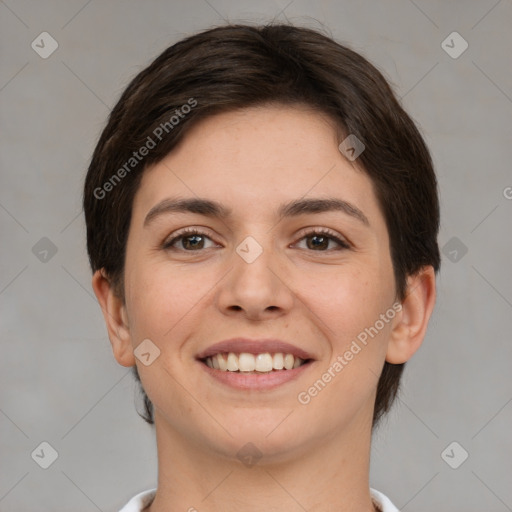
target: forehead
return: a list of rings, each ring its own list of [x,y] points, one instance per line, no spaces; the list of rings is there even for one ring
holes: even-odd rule
[[[270,216],[277,206],[299,198],[335,196],[357,205],[370,218],[380,214],[370,178],[355,162],[349,162],[339,151],[338,131],[332,120],[315,110],[305,107],[273,105],[246,108],[211,116],[194,125],[175,149],[160,162],[146,170],[135,198],[134,209],[143,215],[155,204],[169,196],[192,197],[208,197],[228,204],[234,212],[257,215],[262,219],[266,215]]]

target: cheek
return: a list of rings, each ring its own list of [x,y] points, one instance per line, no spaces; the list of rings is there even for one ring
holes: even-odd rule
[[[343,350],[346,345],[366,328],[373,326],[381,314],[391,307],[394,290],[388,275],[373,271],[367,267],[363,268],[348,265],[332,269],[328,272],[298,276],[296,281],[300,283],[301,298],[321,322],[316,322],[331,341],[332,350],[336,352]]]
[[[131,271],[127,276],[127,300],[128,310],[132,312],[130,325],[131,331],[143,336],[163,340],[174,328],[183,319],[203,300],[215,282],[210,274],[183,267],[167,265],[161,262],[141,262],[131,265]]]
[[[318,366],[317,372],[298,398],[301,404],[311,404],[311,409],[305,408],[309,418],[320,418],[327,431],[331,428],[339,428],[340,423],[347,421],[356,414],[363,404],[373,404],[374,395],[382,365],[385,358],[388,337],[391,331],[395,311],[392,307],[394,294],[393,281],[389,274],[371,273],[366,266],[365,271],[355,269],[338,272],[330,276],[309,278],[309,283],[314,291],[310,296],[308,307],[314,314],[315,322],[322,330],[322,334],[327,341],[328,352]]]
[[[183,371],[184,358],[180,348],[197,326],[197,321],[194,317],[195,307],[204,299],[216,280],[209,284],[204,273],[182,269],[175,265],[171,270],[171,265],[161,261],[151,262],[142,258],[134,258],[126,268],[126,296],[130,326],[130,331],[133,347],[137,346],[142,340],[149,339],[157,346],[160,352],[158,358],[151,364],[146,366],[139,361],[136,362],[144,390],[154,405],[161,410],[166,410],[169,395],[173,396],[173,409],[185,417],[189,415],[190,401],[178,382],[184,382]]]

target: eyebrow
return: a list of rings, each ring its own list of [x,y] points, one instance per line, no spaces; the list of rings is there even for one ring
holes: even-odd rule
[[[161,215],[169,213],[193,213],[215,218],[226,219],[232,216],[232,210],[218,202],[207,199],[199,198],[167,198],[152,207],[146,216],[144,222],[145,227],[155,219]],[[340,211],[358,220],[368,227],[370,224],[368,219],[362,211],[354,205],[338,198],[311,198],[295,200],[280,206],[278,210],[278,217],[281,219],[288,217],[294,217],[305,214],[320,213],[334,211]]]

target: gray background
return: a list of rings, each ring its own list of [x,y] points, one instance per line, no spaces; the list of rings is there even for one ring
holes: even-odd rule
[[[431,149],[440,181],[442,208],[440,246],[444,248],[437,307],[424,345],[407,366],[401,398],[374,437],[371,485],[387,494],[403,511],[458,511],[471,512],[512,510],[512,463],[510,433],[512,414],[511,344],[512,286],[511,262],[512,162],[512,0],[461,1],[387,0],[382,2],[285,0],[256,2],[227,0],[155,1],[39,1],[7,0],[0,3],[1,72],[0,87],[2,135],[0,205],[2,255],[0,266],[1,343],[0,398],[1,459],[0,511],[116,511],[135,493],[156,485],[156,453],[153,430],[135,414],[136,387],[128,369],[118,366],[112,355],[101,313],[92,293],[81,211],[81,188],[89,158],[109,111],[130,79],[167,46],[190,33],[229,20],[259,22],[272,18],[317,27],[325,23],[333,35],[370,58],[392,83],[409,113],[416,119]],[[60,44],[49,58],[43,60],[30,45],[45,30]],[[60,454],[48,469],[42,469],[30,455],[45,440]],[[470,45],[457,59],[443,49],[442,42],[456,30]],[[454,470],[440,456],[452,441],[459,443],[447,458],[455,466],[465,449],[470,457]],[[460,40],[448,41],[454,52],[461,49]],[[58,250],[53,252],[45,236]]]

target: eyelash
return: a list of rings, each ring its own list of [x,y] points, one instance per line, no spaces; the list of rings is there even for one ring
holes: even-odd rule
[[[172,246],[178,241],[187,237],[196,235],[205,237],[211,239],[207,234],[194,228],[187,228],[171,239],[163,243],[162,249],[193,253],[194,252],[200,252],[202,249],[194,250],[178,249]],[[330,252],[334,250],[336,251],[350,249],[349,243],[341,239],[333,232],[326,228],[319,228],[303,234],[299,241],[316,235],[325,236],[334,241],[341,246],[337,249],[328,249],[324,251],[312,251],[315,252]]]

